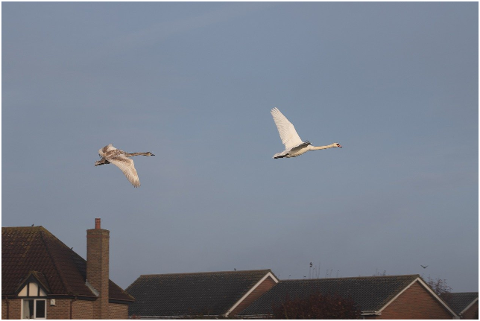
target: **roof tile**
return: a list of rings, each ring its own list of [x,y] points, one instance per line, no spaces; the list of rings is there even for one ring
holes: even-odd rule
[[[238,271],[191,273],[169,274],[143,275],[133,282],[126,290],[136,298],[136,302],[129,306],[129,315],[146,316],[177,316],[200,315],[223,315],[255,285],[272,270],[252,270],[250,271]]]
[[[457,293],[445,293],[441,295],[442,299],[450,306],[455,313],[460,314],[472,303],[476,300],[478,300],[478,292],[459,292]]]
[[[238,315],[263,315],[272,314],[272,305],[277,305],[286,299],[287,295],[291,298],[303,298],[313,293],[318,292],[325,294],[336,294],[353,299],[358,305],[362,311],[378,311],[402,290],[420,276],[418,275],[404,275],[400,276],[382,276],[320,279],[294,280],[287,280],[281,281],[270,290],[245,309]]]

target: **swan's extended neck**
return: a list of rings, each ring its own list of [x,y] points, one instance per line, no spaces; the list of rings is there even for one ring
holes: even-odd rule
[[[155,156],[155,155],[149,152],[140,152],[136,153],[126,153],[126,156],[130,157],[135,156]]]
[[[310,145],[310,150],[321,150],[326,149],[339,147],[337,145],[337,143],[333,143],[333,144],[322,146],[314,146]]]

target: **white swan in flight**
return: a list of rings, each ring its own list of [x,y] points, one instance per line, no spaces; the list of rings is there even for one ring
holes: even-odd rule
[[[319,150],[331,148],[339,148],[343,147],[338,143],[334,143],[329,145],[321,146],[314,146],[308,141],[302,141],[295,129],[293,124],[275,107],[271,111],[272,116],[275,123],[277,127],[282,142],[285,146],[285,150],[283,152],[277,153],[273,156],[274,159],[287,157],[287,158],[300,156],[308,151],[313,150]]]
[[[132,159],[128,158],[129,157],[141,155],[146,156],[156,156],[150,152],[142,153],[127,153],[122,150],[116,148],[111,144],[110,144],[100,149],[98,153],[101,158],[101,160],[95,162],[95,166],[113,163],[115,165],[123,172],[126,177],[134,187],[139,187],[140,183],[139,178]]]

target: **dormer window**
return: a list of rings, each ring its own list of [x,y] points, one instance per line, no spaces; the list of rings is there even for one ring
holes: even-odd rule
[[[37,277],[41,277],[41,274],[34,272],[32,272],[21,285],[17,295],[22,299],[22,319],[46,319],[46,315],[47,289],[38,281]]]

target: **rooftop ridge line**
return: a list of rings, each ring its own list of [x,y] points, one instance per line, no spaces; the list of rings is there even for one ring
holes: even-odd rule
[[[188,275],[209,274],[226,274],[231,273],[231,274],[235,273],[244,272],[271,272],[271,270],[269,269],[261,269],[259,270],[246,270],[226,271],[222,271],[202,272],[191,272],[171,273],[165,273],[147,274],[143,274],[139,276],[142,277],[146,277],[163,276],[184,275]]]
[[[407,275],[395,275],[375,276],[366,276],[346,277],[325,278],[316,278],[288,279],[280,279],[280,282],[303,281],[308,281],[329,280],[350,279],[356,279],[377,278],[383,278],[404,277],[418,277],[421,275],[417,274],[409,274]]]

